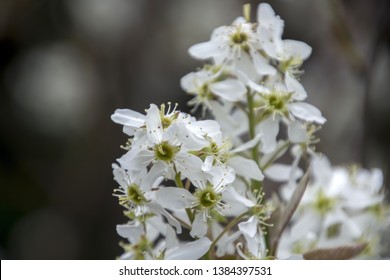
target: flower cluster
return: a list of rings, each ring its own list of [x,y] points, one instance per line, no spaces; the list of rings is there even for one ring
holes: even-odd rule
[[[308,185],[298,209],[292,219],[290,229],[285,231],[281,241],[278,256],[288,256],[292,254],[303,254],[317,248],[331,248],[358,243],[367,244],[360,257],[365,258],[374,258],[380,255],[381,251],[380,241],[381,235],[389,224],[389,207],[383,203],[384,195],[382,188],[383,180],[382,172],[378,169],[366,170],[354,166],[346,167],[332,167],[327,157],[315,157],[312,162],[313,170],[313,181]],[[282,196],[286,201],[291,197],[292,187],[287,185],[282,188]]]
[[[113,121],[122,125],[128,140],[124,148],[127,152],[112,165],[115,179],[119,186],[114,192],[128,219],[128,223],[117,226],[117,233],[129,242],[122,243],[124,259],[199,259],[228,258],[242,259],[287,258],[295,254],[303,255],[312,249],[341,245],[329,240],[337,236],[338,240],[357,243],[369,242],[379,228],[373,228],[369,234],[361,228],[372,220],[366,214],[377,209],[385,220],[387,213],[383,207],[383,196],[378,193],[381,183],[377,175],[354,176],[356,191],[346,181],[352,177],[344,178],[342,189],[339,182],[333,182],[338,175],[331,167],[320,163],[324,161],[315,151],[316,138],[314,134],[327,121],[318,109],[305,101],[307,94],[299,80],[303,61],[311,55],[311,47],[300,41],[282,39],[284,23],[268,4],[259,4],[257,12],[257,22],[250,22],[250,6],[244,5],[244,17],[239,17],[229,26],[218,27],[212,33],[210,40],[190,47],[189,52],[191,56],[206,63],[201,70],[185,75],[181,80],[181,87],[193,97],[189,102],[196,110],[202,107],[203,117],[208,110],[216,120],[198,120],[193,116],[180,111],[170,103],[159,106],[151,104],[144,115],[129,109],[118,109],[112,116]],[[272,182],[283,186],[281,195],[287,202],[271,200],[271,193],[265,193],[264,184]],[[310,168],[316,180],[308,186]],[[290,158],[291,164],[278,162],[281,157]],[[365,197],[367,190],[360,185],[367,185],[371,193]],[[357,255],[368,246],[361,246],[361,251],[353,248]],[[312,238],[303,245],[298,242]],[[282,128],[286,133],[279,133]]]

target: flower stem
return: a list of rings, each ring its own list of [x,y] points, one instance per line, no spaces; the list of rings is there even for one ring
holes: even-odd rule
[[[256,135],[255,129],[256,123],[255,115],[254,102],[252,93],[248,90],[247,94],[248,112],[249,130],[249,134],[250,140],[254,139]],[[258,147],[259,143],[252,148],[252,155],[253,161],[254,159],[258,165],[259,162],[259,158]]]
[[[250,140],[254,139],[256,136],[255,128],[257,123],[256,118],[254,101],[252,92],[248,89],[247,96],[248,110],[247,112],[248,116],[249,132],[249,136]],[[257,163],[255,164],[259,165],[259,143],[257,143],[252,149],[252,159]],[[252,180],[251,184],[251,188],[252,192],[256,191],[260,193],[262,192],[262,182],[258,181]]]

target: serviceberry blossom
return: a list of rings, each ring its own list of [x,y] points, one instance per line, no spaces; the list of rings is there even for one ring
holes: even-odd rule
[[[152,104],[142,113],[129,109],[117,109],[111,117],[114,122],[123,126],[123,131],[127,138],[122,148],[126,151],[112,164],[114,179],[118,184],[113,194],[124,209],[125,222],[117,226],[117,233],[127,241],[119,243],[124,252],[119,259],[278,259],[363,258],[380,256],[380,235],[390,224],[390,212],[382,188],[382,174],[379,169],[368,170],[357,168],[333,167],[326,158],[317,151],[316,146],[319,140],[315,134],[327,122],[319,109],[306,101],[307,93],[300,81],[303,63],[311,54],[312,48],[303,42],[283,38],[284,21],[275,13],[269,4],[263,3],[257,7],[256,22],[251,22],[249,5],[244,5],[244,16],[236,18],[232,24],[218,27],[212,32],[209,40],[192,46],[188,49],[190,56],[205,63],[202,67],[183,76],[180,82],[181,88],[193,98],[187,103],[192,107],[191,114],[201,110],[202,120],[183,112],[169,102],[159,106]],[[206,115],[215,119],[203,119]]]
[[[221,67],[216,66],[214,67],[207,67],[197,72],[192,72],[184,76],[181,80],[181,87],[190,94],[195,96],[189,103],[189,105],[194,106],[194,110],[196,110],[200,104],[210,109],[212,108],[212,104],[210,101],[220,98],[224,100],[232,102],[244,101],[247,90],[244,83],[234,77],[234,72],[229,70],[227,66]]]
[[[347,167],[332,167],[329,161],[325,156],[321,157],[317,156],[312,161],[313,180],[309,185],[293,218],[290,229],[286,231],[281,241],[280,255],[285,257],[292,254],[302,254],[316,248],[329,248],[359,242],[371,242],[367,247],[362,256],[374,258],[379,256],[380,252],[379,241],[379,233],[384,230],[389,223],[389,208],[383,204],[384,196],[382,191],[383,179],[381,171],[377,169],[369,170],[361,169],[355,166]],[[283,198],[287,200],[291,195],[291,186],[286,185],[282,190]]]

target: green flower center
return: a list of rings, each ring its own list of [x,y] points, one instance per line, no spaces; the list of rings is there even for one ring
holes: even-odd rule
[[[248,39],[248,35],[246,33],[240,32],[235,32],[237,33],[233,33],[231,37],[231,41],[235,44],[241,44],[246,43]]]
[[[282,114],[286,114],[288,111],[287,104],[290,102],[291,98],[291,93],[275,92],[263,96],[266,110],[270,113],[276,112]]]
[[[327,197],[322,191],[320,192],[319,192],[317,197],[314,203],[314,208],[321,214],[325,214],[329,212],[334,206],[336,201],[334,199]]]
[[[230,156],[228,152],[232,144],[228,141],[224,141],[221,145],[219,145],[210,139],[210,145],[206,146],[199,151],[192,151],[191,153],[199,157],[204,161],[208,156],[212,156],[215,158],[213,162],[218,161],[224,163],[226,163]]]
[[[276,110],[281,110],[285,107],[284,100],[280,98],[279,98],[276,96],[271,96],[269,99],[269,103],[271,107],[272,107]]]
[[[199,205],[202,209],[209,209],[214,207],[219,203],[221,199],[221,195],[215,192],[215,191],[211,185],[204,189],[198,189],[195,193],[195,197],[197,198]]]
[[[209,89],[209,85],[206,83],[202,85],[199,90],[199,98],[202,100],[212,100],[214,97],[212,93]]]
[[[146,202],[146,200],[139,186],[135,184],[131,185],[130,185],[127,190],[127,196],[128,200],[132,202],[137,205],[139,205],[145,202]]]
[[[170,101],[169,103],[168,101],[168,107],[167,109],[165,104],[161,104],[160,109],[160,115],[162,126],[164,130],[168,128],[178,117],[180,112],[176,111],[177,103],[172,109]]]
[[[158,160],[166,161],[170,161],[174,158],[175,154],[179,151],[180,148],[172,145],[167,142],[168,141],[163,141],[162,143],[158,144],[154,147],[155,158]]]
[[[248,38],[249,40],[248,34],[245,33],[240,31],[236,31],[238,32],[233,33],[230,38],[232,47],[233,46],[237,46],[246,52],[249,52]]]
[[[212,142],[211,145],[211,153],[215,155],[218,154],[219,150],[219,149],[218,145],[214,142]]]

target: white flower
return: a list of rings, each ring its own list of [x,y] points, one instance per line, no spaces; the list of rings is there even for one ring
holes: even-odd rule
[[[210,69],[203,69],[197,72],[192,72],[184,76],[181,80],[181,87],[188,93],[195,96],[188,104],[194,106],[194,111],[201,104],[210,109],[211,107],[210,101],[216,98],[220,98],[227,101],[235,102],[243,100],[247,90],[244,84],[239,80],[232,76],[230,71],[224,67],[219,68],[215,67]]]
[[[211,217],[211,211],[214,210],[222,214],[224,209],[226,206],[222,201],[222,194],[226,188],[226,186],[234,181],[235,175],[233,169],[221,166],[204,166],[204,171],[196,174],[191,179],[196,189],[194,195],[185,189],[173,187],[160,188],[156,193],[157,201],[159,204],[168,209],[176,209],[191,208],[195,210],[195,216],[192,225],[191,236],[201,238],[206,234],[207,228],[207,222]]]
[[[177,238],[175,232],[172,227],[164,223],[162,220],[155,216],[156,217],[150,217],[142,223],[138,221],[129,224],[117,225],[117,231],[119,235],[129,240],[130,244],[122,244],[122,246],[125,250],[125,253],[120,256],[120,259],[154,259],[177,260],[183,260],[198,259],[204,255],[209,249],[211,242],[208,238],[204,237],[195,241],[180,243]],[[162,242],[153,247],[153,244],[161,234],[164,238]]]
[[[269,4],[263,3],[258,6],[258,25],[257,30],[260,40],[260,45],[268,56],[279,61],[279,69],[284,73],[289,72],[292,74],[297,74],[296,70],[302,63],[306,59],[310,56],[312,48],[305,43],[293,40],[282,40],[282,36],[284,25],[284,21],[277,16]]]
[[[120,243],[125,251],[118,259],[145,259],[149,255],[152,250],[151,246],[157,240],[160,235],[165,235],[165,231],[163,229],[168,226],[158,214],[153,216],[149,216],[141,221],[137,220],[134,220],[126,224],[118,225],[116,227],[117,232],[121,237],[126,238],[129,242],[128,244]]]
[[[128,109],[117,109],[113,115],[111,117],[112,120],[116,123],[124,125],[123,132],[129,135],[129,136],[133,136],[136,130],[140,129],[144,124],[145,126],[145,116],[135,111]]]
[[[141,216],[142,217],[150,213],[154,213],[163,215],[171,225],[175,227],[179,234],[181,231],[181,227],[179,222],[169,213],[154,201],[154,191],[151,190],[157,187],[161,180],[154,180],[152,176],[148,176],[145,169],[138,172],[127,172],[122,168],[116,164],[112,164],[114,177],[120,186],[115,191],[114,195],[118,197],[119,201],[119,204],[126,208],[130,215],[132,215],[136,218]]]
[[[252,24],[246,22],[244,18],[240,17],[235,20],[231,26],[222,26],[215,29],[212,34],[210,41],[200,43],[190,47],[189,54],[195,58],[204,60],[212,58],[217,65],[227,60],[232,60],[243,57],[243,55],[255,50],[257,47],[258,42],[256,33],[253,31]]]
[[[153,103],[148,110],[145,119],[145,125],[146,135],[132,143],[132,149],[118,160],[122,167],[129,170],[136,170],[146,167],[153,163],[153,165],[149,172],[149,176],[157,177],[162,175],[172,179],[179,171],[184,176],[188,177],[193,173],[199,171],[202,162],[199,158],[191,154],[187,151],[183,142],[177,136],[176,132],[180,122],[184,122],[187,116],[183,116],[175,112],[172,117],[168,116],[162,116],[161,112]],[[173,120],[177,121],[174,124]]]
[[[210,40],[206,42],[200,43],[190,47],[189,51],[190,55],[197,59],[205,60],[206,59],[212,59],[214,63],[218,65],[223,63],[232,65],[239,71],[240,71],[250,79],[255,80],[262,75],[273,75],[276,73],[276,69],[269,65],[268,61],[259,53],[259,38],[254,29],[255,29],[254,24],[246,22],[246,21],[243,17],[239,17],[233,22],[231,26],[223,26],[216,28],[213,32]]]
[[[279,79],[270,80],[264,85],[270,89],[268,92],[259,92],[259,101],[262,105],[258,108],[264,110],[274,118],[277,115],[284,116],[292,120],[296,118],[309,122],[314,122],[320,124],[324,124],[326,120],[318,109],[312,105],[301,101],[303,101],[307,95],[295,90],[297,88],[291,88],[289,84],[282,83]]]
[[[382,183],[382,175],[375,170],[371,171],[356,169],[349,170],[343,167],[332,167],[330,163],[326,157],[313,156],[312,167],[314,180],[308,186],[297,211],[293,218],[291,228],[283,234],[279,255],[287,255],[294,253],[304,253],[315,248],[325,248],[352,244],[358,242],[371,242],[378,233],[385,227],[389,225],[388,213],[382,205],[384,197],[380,190]],[[291,185],[283,188],[282,195],[287,200],[293,191]]]
[[[267,250],[264,237],[264,234],[259,223],[259,221],[255,216],[251,216],[246,222],[242,222],[238,224],[239,230],[243,235],[246,241],[246,245],[247,252],[242,254],[241,250],[241,246],[237,247],[239,254],[245,259],[264,259],[267,255]]]
[[[150,182],[142,180],[146,177],[146,169],[141,169],[143,170],[128,173],[122,168],[116,164],[112,164],[113,172],[115,181],[119,184],[119,188],[115,190],[114,195],[118,197],[119,203],[137,216],[143,215],[148,212],[147,202],[149,201],[148,196],[151,195],[152,184],[155,184],[155,182]]]
[[[301,101],[302,96],[298,93],[297,96],[294,91],[289,91],[289,89],[279,81],[271,85],[274,87],[269,93],[259,93],[258,101],[260,104],[258,108],[263,113],[264,119],[256,127],[256,132],[261,138],[262,144],[261,151],[265,153],[271,153],[275,148],[277,143],[276,139],[279,132],[279,126],[281,120],[288,126],[293,125],[294,127],[288,130],[293,133],[297,131],[297,120],[309,123],[314,123],[320,125],[324,124],[326,120],[322,115],[319,109],[312,105]],[[290,133],[291,137],[296,135]]]
[[[168,260],[195,260],[201,258],[205,254],[206,254],[210,247],[211,241],[207,237],[203,237],[194,241],[182,243],[179,242],[174,231],[173,231],[171,227],[167,226],[167,230],[165,242],[165,249],[163,253],[162,252],[163,259]]]
[[[284,23],[268,4],[262,3],[257,8],[257,22],[251,23],[247,4],[244,9],[244,17],[239,17],[229,26],[220,26],[213,31],[209,41],[193,45],[189,50],[191,57],[209,62],[200,70],[185,75],[180,81],[182,89],[194,98],[188,103],[196,108],[202,106],[204,117],[207,109],[216,120],[198,120],[190,115],[178,111],[168,103],[168,107],[151,104],[145,115],[125,108],[118,109],[111,117],[114,122],[123,125],[123,132],[129,136],[125,148],[127,152],[117,160],[120,165],[113,164],[114,179],[120,184],[114,194],[125,209],[124,214],[129,220],[126,224],[117,226],[117,232],[130,243],[121,244],[125,252],[120,259],[199,259],[203,256],[223,258],[232,255],[245,259],[288,258],[295,256],[302,259],[303,254],[317,248],[324,248],[368,242],[364,257],[368,255],[374,256],[380,252],[379,234],[390,224],[390,210],[384,206],[383,179],[380,170],[365,170],[355,167],[333,167],[325,157],[319,157],[315,151],[317,140],[313,135],[326,121],[319,109],[305,101],[307,93],[299,80],[301,64],[311,55],[311,47],[300,41],[282,39]],[[301,159],[309,161],[312,177],[294,213],[285,213],[296,206],[297,194],[304,189],[297,182],[304,172],[300,169]],[[265,198],[273,196],[268,186],[263,186],[264,176],[280,185],[281,208],[277,212]],[[271,255],[267,244],[278,240],[268,235],[284,228],[275,257]],[[188,229],[193,240],[184,243],[180,235],[182,226]],[[282,222],[275,221],[276,230],[269,230],[272,213],[275,219],[281,216]],[[291,154],[291,162],[279,161],[288,150]],[[286,217],[291,219],[285,230],[283,222]]]

